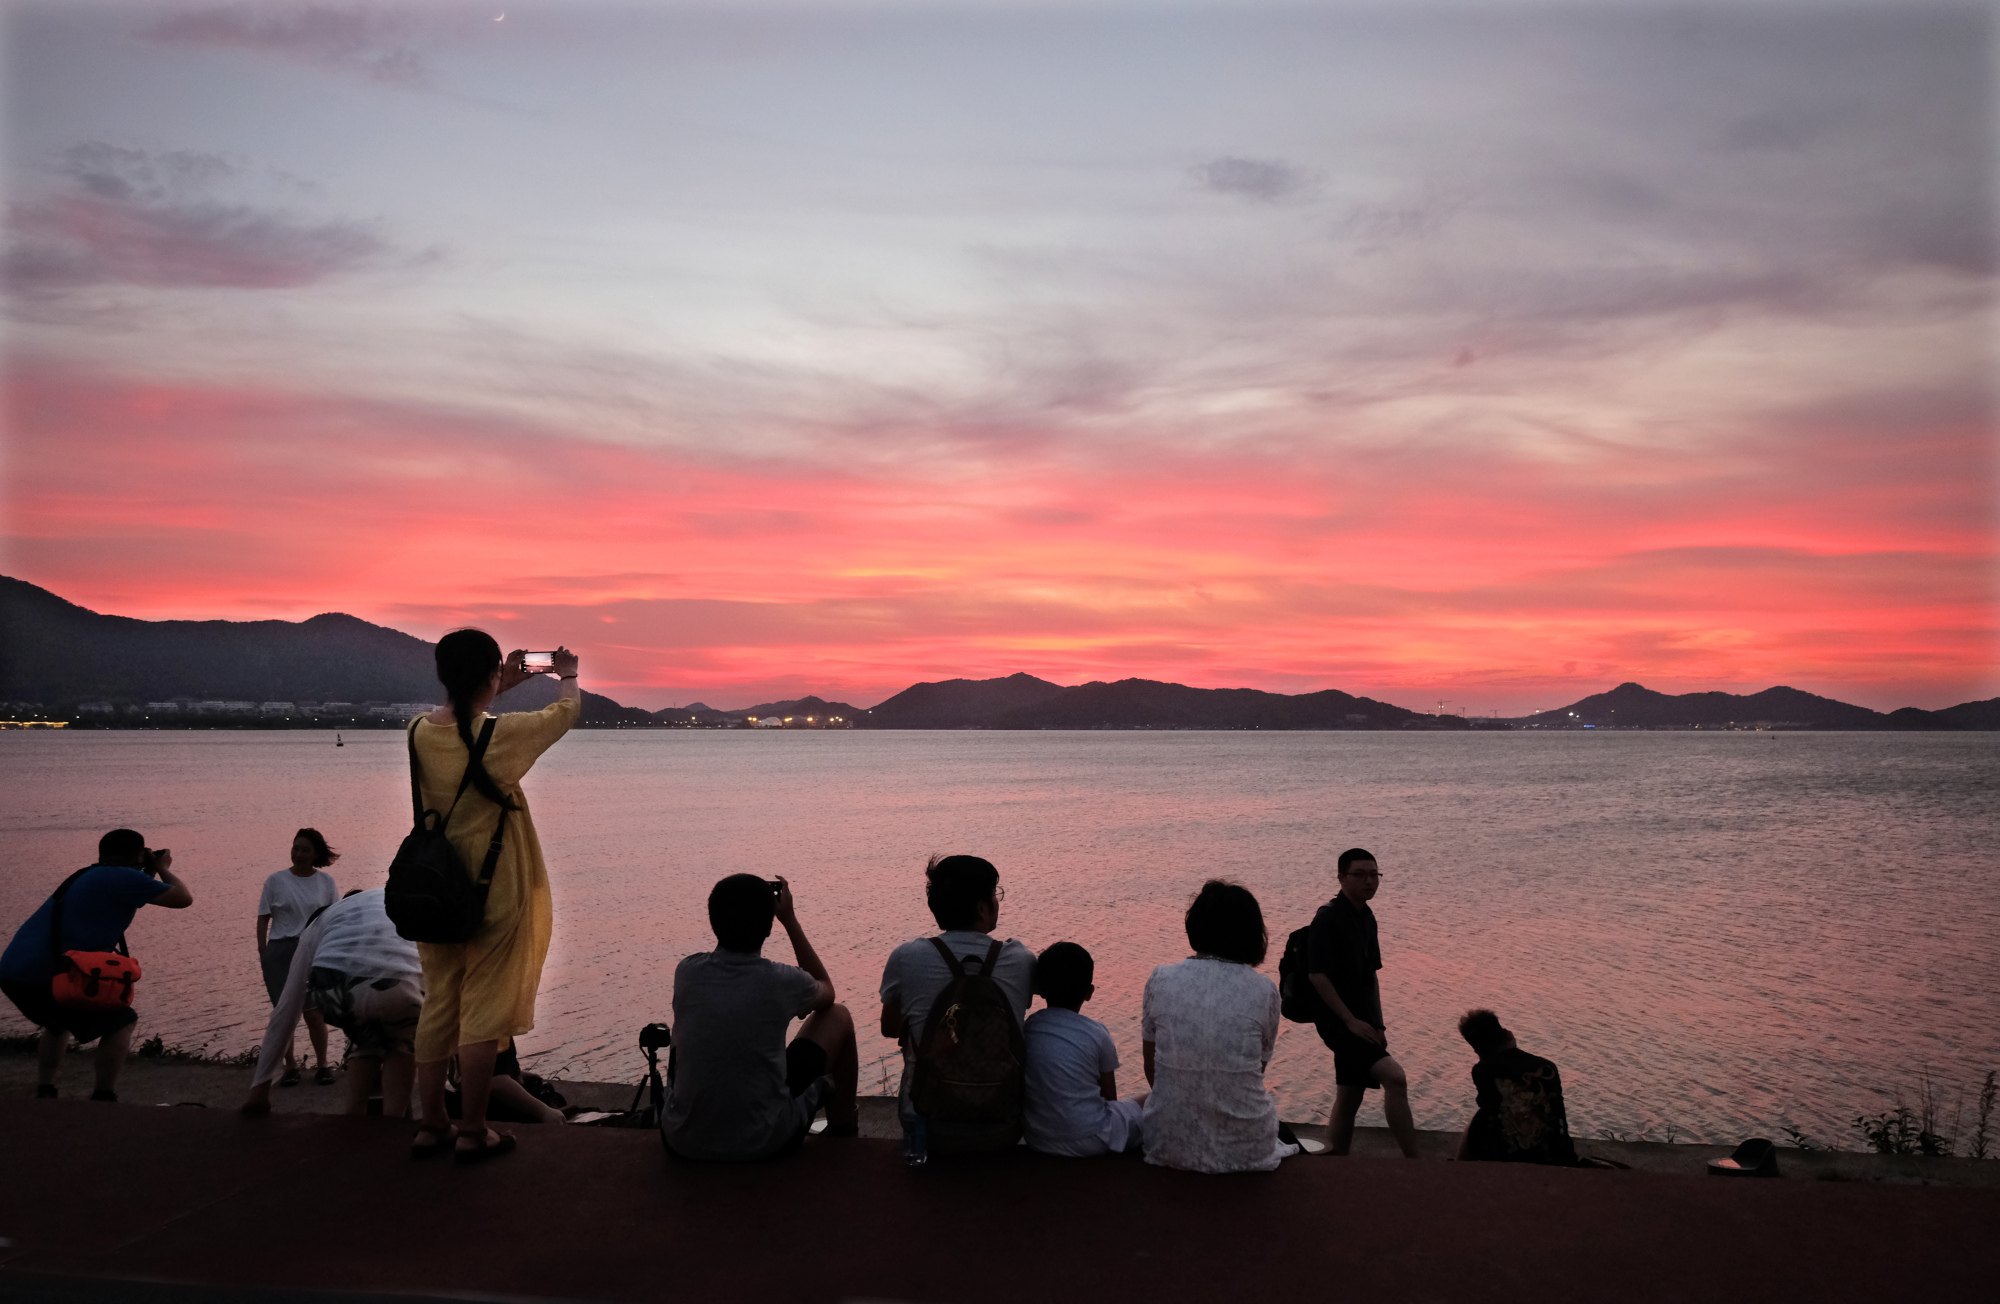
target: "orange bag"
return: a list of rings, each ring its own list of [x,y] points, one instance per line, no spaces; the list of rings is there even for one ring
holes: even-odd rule
[[[53,978],[52,997],[59,1007],[83,1011],[107,1011],[132,1004],[133,988],[141,975],[140,966],[130,956],[116,952],[69,951],[62,955],[62,970]]]

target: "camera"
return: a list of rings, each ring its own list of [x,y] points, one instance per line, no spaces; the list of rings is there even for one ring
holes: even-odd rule
[[[656,1050],[670,1046],[672,1041],[670,1024],[656,1022],[643,1026],[640,1032],[640,1045],[642,1049]]]
[[[523,654],[522,667],[527,673],[534,674],[552,673],[554,669],[553,660],[555,653],[551,651],[528,651]]]
[[[149,847],[143,849],[141,867],[142,871],[150,875],[157,875],[159,867],[159,858],[165,853],[165,849],[156,850]]]
[[[780,896],[784,889],[784,885],[781,881],[772,880],[767,882],[772,891],[774,898]]]

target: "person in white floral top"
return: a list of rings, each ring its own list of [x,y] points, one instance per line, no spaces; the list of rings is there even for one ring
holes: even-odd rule
[[[1188,908],[1185,926],[1193,957],[1155,969],[1144,986],[1141,1045],[1145,1074],[1153,1089],[1141,1119],[1146,1161],[1158,1165],[1204,1172],[1270,1171],[1301,1148],[1285,1135],[1263,1078],[1280,1028],[1279,992],[1257,969],[1266,956],[1268,936],[1255,895],[1239,885],[1211,879]]]

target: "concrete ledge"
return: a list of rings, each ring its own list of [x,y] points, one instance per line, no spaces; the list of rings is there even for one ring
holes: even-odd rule
[[[742,1167],[669,1161],[651,1132],[524,1126],[518,1153],[472,1167],[406,1157],[407,1127],[394,1121],[296,1115],[247,1120],[225,1111],[1,1100],[0,1296],[61,1288],[60,1274],[83,1274],[70,1299],[118,1297],[103,1277],[260,1289],[585,1300],[890,1300],[1014,1304],[1030,1294],[1089,1300],[1319,1299],[1532,1301],[1683,1300],[1716,1294],[1834,1300],[1989,1301],[2000,1270],[2000,1194],[1990,1190],[1703,1178],[1472,1164],[1293,1160],[1272,1174],[1201,1177],[1122,1159],[1071,1161],[1014,1153],[907,1171],[890,1141],[814,1139],[792,1159]]]

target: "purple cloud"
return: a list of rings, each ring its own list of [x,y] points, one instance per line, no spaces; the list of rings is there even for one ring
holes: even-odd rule
[[[260,13],[243,6],[213,8],[170,17],[147,28],[143,34],[158,42],[245,50],[290,59],[337,71],[357,73],[377,83],[415,87],[429,84],[429,72],[420,54],[401,40],[406,25],[396,17],[360,8],[310,6],[287,13]]]
[[[386,251],[385,243],[369,226],[349,221],[303,222],[283,213],[214,199],[209,192],[241,174],[239,166],[217,155],[177,151],[157,153],[89,142],[63,152],[60,169],[70,184],[55,193],[12,205],[8,214],[9,244],[4,263],[6,284],[19,292],[50,292],[101,283],[158,287],[209,286],[260,289],[311,284],[370,263]]]

